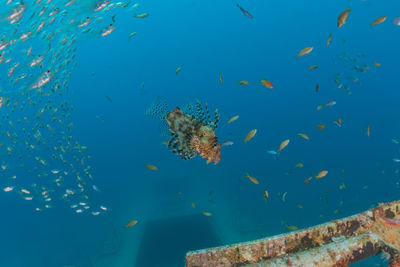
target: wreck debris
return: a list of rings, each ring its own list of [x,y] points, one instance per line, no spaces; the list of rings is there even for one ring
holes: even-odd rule
[[[400,200],[386,204],[383,204],[359,214],[301,230],[248,242],[208,249],[190,252],[186,256],[186,267],[237,266],[272,266],[345,266],[376,255],[382,252],[389,256],[389,267],[400,267]]]

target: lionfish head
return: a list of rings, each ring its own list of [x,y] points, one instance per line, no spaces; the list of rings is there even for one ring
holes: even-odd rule
[[[192,144],[193,148],[202,158],[207,159],[207,164],[211,162],[215,164],[219,162],[221,158],[221,154],[220,150],[221,146],[218,142],[217,138],[215,135],[214,130],[207,126],[202,126],[199,130],[197,134],[193,136],[192,140]]]
[[[206,156],[207,160],[207,164],[211,162],[214,162],[212,163],[217,164],[221,159],[221,154],[220,150],[221,146],[222,145],[218,144],[214,146],[208,151],[208,152]]]

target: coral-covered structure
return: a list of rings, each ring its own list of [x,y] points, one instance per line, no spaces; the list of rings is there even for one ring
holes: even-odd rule
[[[400,267],[400,200],[386,204],[381,204],[377,207],[353,216],[285,234],[248,242],[221,247],[190,252],[186,256],[186,267],[240,266],[346,266],[366,258],[383,253],[389,261],[389,267]]]

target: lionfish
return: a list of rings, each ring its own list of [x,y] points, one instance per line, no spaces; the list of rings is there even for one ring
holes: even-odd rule
[[[182,159],[187,160],[193,158],[198,154],[203,158],[207,160],[207,164],[211,162],[217,164],[221,158],[221,154],[220,150],[221,146],[218,141],[215,131],[217,129],[220,115],[216,109],[214,113],[214,118],[212,121],[207,103],[203,106],[198,100],[195,105],[189,104],[182,108],[177,107],[171,111],[168,111],[168,106],[162,97],[160,97],[147,109],[146,114],[154,118],[163,119],[163,121],[167,123],[168,133],[167,147],[174,153],[180,156]]]

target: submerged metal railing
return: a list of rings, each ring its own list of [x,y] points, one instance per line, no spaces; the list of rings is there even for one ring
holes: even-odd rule
[[[190,252],[186,256],[186,267],[239,266],[341,266],[345,266],[376,255],[380,253],[384,253],[389,262],[389,267],[400,267],[400,200],[386,204],[381,204],[377,207],[352,216],[301,230],[248,242]]]

